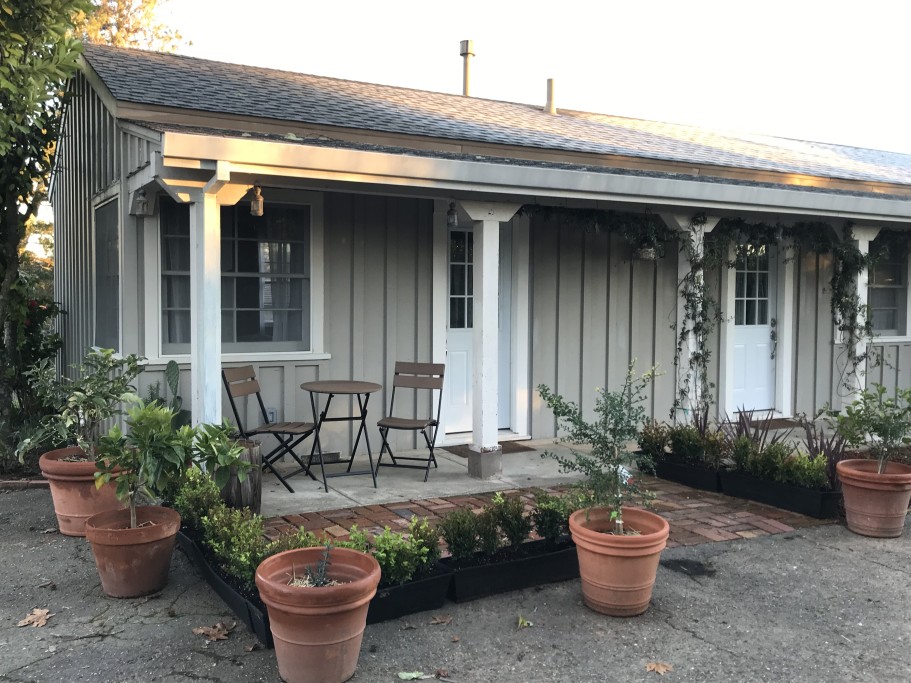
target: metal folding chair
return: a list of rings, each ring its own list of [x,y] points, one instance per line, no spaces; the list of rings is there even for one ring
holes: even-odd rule
[[[445,364],[402,362],[396,362],[388,416],[377,422],[382,442],[382,446],[377,462],[376,471],[381,466],[391,466],[425,470],[424,482],[428,480],[430,465],[438,466],[434,454],[435,443],[439,426]],[[416,397],[421,390],[439,391],[436,409],[436,417],[425,418],[395,417],[395,404],[396,394],[398,389],[413,389]],[[387,439],[390,430],[420,432],[425,440],[429,453],[427,458],[412,456],[395,456]],[[393,462],[383,463],[383,457],[387,453]],[[424,464],[408,464],[400,461],[416,461]]]
[[[316,424],[308,422],[270,422],[260,392],[260,388],[252,364],[237,368],[223,368],[222,373],[223,380],[239,432],[246,439],[258,435],[273,435],[279,443],[272,451],[263,456],[263,467],[268,468],[289,491],[295,492],[285,479],[303,472],[315,480],[316,478],[294,450],[302,441],[315,432]],[[235,400],[255,393],[264,423],[254,429],[247,429],[242,420]],[[284,476],[275,469],[275,461],[287,454],[299,464],[300,468]]]

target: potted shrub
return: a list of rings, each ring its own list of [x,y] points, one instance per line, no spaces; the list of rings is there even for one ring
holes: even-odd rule
[[[579,471],[586,477],[581,486],[587,495],[589,506],[573,513],[569,519],[570,532],[577,547],[584,602],[594,611],[614,616],[631,616],[640,614],[648,608],[660,558],[669,534],[669,525],[661,516],[626,503],[646,502],[649,496],[630,475],[624,465],[637,456],[627,450],[627,443],[635,439],[644,416],[642,405],[646,389],[654,377],[653,370],[634,380],[632,363],[623,386],[619,391],[600,390],[595,407],[596,420],[590,423],[585,420],[578,405],[552,393],[545,385],[538,386],[539,394],[551,409],[561,428],[568,430],[564,440],[576,444],[590,444],[590,452],[573,450],[571,457],[544,453],[557,460],[563,471]]]
[[[381,578],[376,595],[371,601],[367,616],[367,624],[377,623],[414,613],[439,608],[445,601],[450,583],[452,572],[450,568],[439,563],[440,555],[439,532],[426,521],[413,516],[402,534],[387,528],[371,539],[362,531],[355,527],[351,529],[350,542],[354,547],[370,553],[378,561],[381,571]]]
[[[801,414],[799,421],[805,433],[805,445],[797,447],[783,439],[767,439],[767,430],[749,433],[741,428],[729,446],[730,457],[726,461],[731,468],[721,471],[722,487],[725,494],[748,499],[818,518],[831,518],[837,516],[841,497],[835,470],[836,463],[844,458],[845,440],[836,433],[826,435],[818,422]]]
[[[256,585],[267,608],[281,678],[288,683],[339,683],[353,677],[356,668],[369,604],[375,593],[380,579],[380,566],[372,555],[357,550],[327,546],[289,550],[266,558],[256,570]]]
[[[199,431],[187,426],[174,430],[173,411],[165,407],[139,402],[127,412],[127,434],[116,425],[99,440],[96,483],[99,488],[113,482],[118,499],[128,505],[127,509],[99,513],[85,520],[85,533],[90,541],[104,592],[111,597],[134,597],[158,591],[165,585],[177,532],[180,526],[180,516],[174,509],[155,505],[139,505],[141,496],[156,495],[182,478],[188,468],[197,465],[207,466],[215,479],[225,478],[239,451],[225,430],[210,426]]]
[[[573,544],[553,538],[530,542],[529,537],[533,527],[535,511],[526,515],[524,500],[519,497],[507,497],[497,493],[489,504],[478,514],[466,509],[456,510],[442,519],[437,526],[452,555],[442,562],[451,567],[453,572],[448,597],[455,602],[463,602],[499,593],[578,577],[578,565]],[[550,514],[541,512],[552,520],[548,523],[552,529],[559,529],[559,523],[551,518],[562,514],[557,504],[545,503],[551,507]]]
[[[57,406],[18,445],[17,454],[21,461],[27,453],[41,447],[60,446],[41,455],[39,463],[43,476],[48,479],[60,531],[63,535],[84,536],[85,519],[99,512],[122,507],[116,498],[113,485],[97,488],[95,484],[97,449],[101,423],[121,415],[123,402],[135,397],[132,383],[142,370],[139,356],[118,357],[113,350],[92,348],[80,363],[72,367],[72,377],[57,381],[54,367],[47,359],[31,372],[32,379],[47,404]]]
[[[911,389],[898,389],[894,398],[886,396],[886,387],[876,384],[870,390],[866,390],[841,414],[830,413],[834,426],[850,446],[858,447],[868,444],[873,459],[847,459],[837,463],[836,470],[842,486],[848,528],[858,534],[876,537],[898,537],[902,534],[911,496],[911,466],[889,461],[908,442],[911,431]]]
[[[682,423],[671,427],[651,421],[645,423],[637,439],[641,450],[647,454],[653,465],[655,475],[663,479],[680,483],[693,488],[715,492],[721,492],[719,469],[725,453],[725,440],[719,431],[711,429],[708,409],[706,405],[694,414],[692,423]]]

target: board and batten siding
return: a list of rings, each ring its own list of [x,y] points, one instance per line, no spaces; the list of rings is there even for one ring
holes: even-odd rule
[[[138,306],[128,300],[132,278],[122,277],[125,272],[136,272],[135,230],[124,230],[125,226],[136,221],[129,216],[128,197],[125,190],[125,177],[149,162],[153,152],[160,147],[151,131],[145,136],[136,131],[124,130],[80,73],[71,80],[53,176],[50,199],[54,210],[55,269],[55,297],[68,313],[60,318],[60,330],[64,340],[60,363],[61,369],[78,362],[94,341],[94,209],[100,203],[115,198],[119,203],[120,266],[121,282],[127,292],[121,294],[120,319],[124,329],[124,351],[130,351],[127,329],[135,330],[138,325]]]
[[[635,360],[637,375],[656,365],[661,373],[645,399],[646,412],[660,420],[667,420],[674,401],[674,369],[675,333],[671,327],[676,318],[677,244],[668,245],[666,255],[654,262],[632,259],[632,252],[619,234],[603,231],[594,231],[535,216],[531,220],[530,256],[531,340],[531,387],[543,384],[580,405],[586,418],[593,417],[597,388],[616,389],[622,386],[630,362]],[[535,389],[531,397],[531,434],[539,439],[556,435],[553,417]]]
[[[336,193],[324,193],[324,351],[332,356],[329,360],[277,360],[225,363],[232,366],[254,364],[266,407],[275,410],[278,421],[313,421],[309,395],[300,389],[302,382],[331,379],[358,379],[382,384],[383,390],[369,396],[367,425],[374,456],[379,452],[380,441],[375,422],[387,411],[396,360],[426,362],[432,361],[432,201],[428,200]],[[327,423],[322,436],[324,450],[351,451],[356,429],[351,423]],[[395,399],[397,416],[427,416],[432,413],[429,392],[422,392],[416,403],[414,391],[403,390]],[[140,378],[139,387],[144,395],[155,381],[165,390],[164,365],[150,365]],[[254,427],[262,422],[255,396],[240,400],[241,415],[246,424]],[[357,407],[355,399],[338,395],[333,400],[331,415],[353,414]],[[392,432],[390,441],[394,448],[417,448],[414,434]],[[182,363],[180,394],[188,408],[191,387],[188,363]],[[226,394],[223,398],[223,416],[234,422]],[[358,452],[367,452],[362,439]],[[273,440],[263,444],[271,451]]]

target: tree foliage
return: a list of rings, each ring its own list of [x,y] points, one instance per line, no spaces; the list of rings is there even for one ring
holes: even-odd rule
[[[91,6],[84,0],[0,0],[0,213],[0,336],[0,449],[8,449],[12,439],[14,414],[21,414],[22,408],[16,397],[16,383],[21,380],[23,347],[27,343],[25,331],[30,318],[32,294],[20,276],[20,250],[26,235],[26,225],[35,215],[46,194],[47,180],[52,166],[56,141],[60,131],[65,82],[74,73],[81,45],[73,33],[74,21]]]
[[[182,42],[182,36],[175,30],[160,22],[156,14],[160,0],[91,0],[94,8],[82,17],[77,25],[77,30],[86,42],[122,47],[147,49],[156,51],[173,52]]]

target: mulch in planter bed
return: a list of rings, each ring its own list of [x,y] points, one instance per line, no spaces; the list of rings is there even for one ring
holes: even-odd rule
[[[450,557],[441,561],[452,568],[453,574],[448,596],[453,602],[464,602],[491,595],[579,577],[578,559],[575,546],[569,539],[549,548],[544,540],[524,543],[516,555],[507,555],[508,551],[502,551],[493,557],[477,555],[471,559],[454,562]]]
[[[842,491],[809,489],[764,479],[742,472],[730,470],[722,470],[720,474],[723,493],[734,497],[744,498],[819,519],[829,519],[838,517],[842,499]]]

